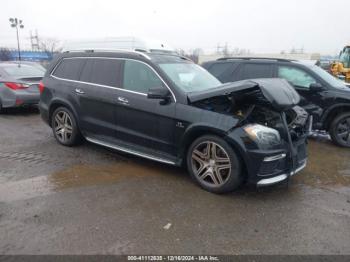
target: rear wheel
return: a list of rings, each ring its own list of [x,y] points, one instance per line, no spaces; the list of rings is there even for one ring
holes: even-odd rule
[[[203,136],[195,140],[190,147],[187,154],[187,164],[188,170],[193,179],[203,188],[208,191],[215,193],[224,193],[233,191],[238,188],[242,181],[241,166],[237,155],[228,143],[219,137],[208,135],[207,136]]]
[[[51,124],[54,136],[59,143],[66,146],[72,146],[78,144],[81,140],[82,136],[78,128],[76,120],[72,112],[68,109],[64,107],[58,107],[54,112],[52,116],[52,122]]]
[[[350,147],[350,112],[346,112],[339,115],[335,118],[331,124],[329,132],[333,142],[338,145],[341,146],[346,147]]]

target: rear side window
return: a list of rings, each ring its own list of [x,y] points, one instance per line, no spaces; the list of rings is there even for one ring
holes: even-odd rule
[[[85,64],[80,77],[80,81],[96,84],[104,85],[114,87],[120,87],[120,78],[122,66],[122,61],[115,59],[101,59],[86,59],[87,61]]]
[[[218,63],[211,65],[208,71],[216,77],[217,77],[223,74],[224,72],[232,67],[232,64],[230,63]]]
[[[239,80],[249,79],[260,78],[268,78],[272,77],[272,69],[271,65],[267,64],[259,64],[250,63],[246,64],[243,64],[240,70]]]
[[[223,83],[233,81],[233,73],[237,68],[239,64],[239,63],[230,61],[232,62],[221,62],[215,63],[210,66],[209,65],[208,71]]]
[[[113,59],[99,59],[88,59],[81,74],[80,81],[96,84],[104,85],[114,87],[120,87],[120,80],[122,65],[123,62],[121,60]]]
[[[65,79],[72,80],[79,80],[79,76],[82,69],[82,67],[85,61],[84,59],[63,59],[59,64],[53,73],[54,76]]]
[[[150,88],[160,87],[163,86],[163,82],[161,80],[150,67],[142,63],[135,61],[130,60],[126,60],[124,67],[123,88],[129,90],[141,93],[147,93]]]

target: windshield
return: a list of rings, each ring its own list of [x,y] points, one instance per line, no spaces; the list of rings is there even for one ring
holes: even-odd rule
[[[201,91],[216,87],[222,83],[218,80],[207,71],[201,67],[195,64],[187,63],[173,63],[169,64],[163,63],[165,64],[158,64],[161,68],[174,83],[185,92]]]
[[[347,88],[345,84],[340,80],[336,78],[323,69],[315,65],[313,66],[310,67],[310,68],[325,81],[333,87],[338,88]]]
[[[21,66],[17,65],[9,65],[2,67],[5,72],[11,76],[15,78],[19,78],[36,77],[40,77],[44,76],[45,72],[44,70],[39,67],[27,65],[22,64]]]

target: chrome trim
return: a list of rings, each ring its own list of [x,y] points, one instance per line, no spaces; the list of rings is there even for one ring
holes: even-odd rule
[[[286,174],[282,174],[271,178],[263,179],[257,182],[257,185],[258,187],[263,186],[267,186],[275,184],[283,181],[287,179],[288,177],[288,175]],[[302,165],[296,169],[294,171],[290,172],[290,176],[292,176],[296,174],[306,167],[307,163],[307,159],[305,159]]]
[[[134,91],[130,90],[122,89],[124,88],[113,87],[105,85],[97,84],[81,81],[71,80],[58,77],[51,75],[51,77],[59,80],[66,81],[70,82],[83,84],[90,85],[112,89],[125,91],[131,93],[137,94],[145,96],[147,96],[147,94]]]
[[[85,94],[85,92],[83,90],[76,88],[75,91],[77,94]]]
[[[286,154],[284,153],[276,155],[273,156],[265,157],[263,161],[265,162],[269,162],[281,159],[286,157]]]
[[[278,183],[287,179],[289,177],[285,174],[281,174],[283,175],[276,176],[271,178],[263,179],[259,181],[258,180],[257,186],[263,186],[272,185]]]
[[[292,176],[296,174],[305,168],[307,164],[307,160],[305,159],[303,162],[303,164],[295,170],[290,173],[291,177]]]
[[[151,66],[146,63],[145,62],[134,59],[125,58],[121,58],[101,57],[68,57],[60,60],[51,72],[50,76],[56,79],[71,82],[85,84],[102,87],[118,90],[136,94],[147,96],[147,94],[130,90],[124,89],[125,88],[114,87],[106,85],[97,84],[88,82],[67,79],[58,77],[53,75],[58,66],[59,66],[64,59],[107,59],[122,60],[126,60],[135,61],[144,64],[150,68],[159,78],[170,92],[173,98],[175,103],[177,102],[175,95],[168,85],[167,84],[163,79]]]
[[[87,137],[85,137],[88,141],[99,145],[107,147],[113,149],[131,154],[142,157],[148,159],[164,163],[173,165],[177,165],[176,164],[175,162],[164,159],[157,157],[152,156],[147,154],[142,153],[132,150],[128,149],[118,146],[113,145],[106,142],[99,141],[99,140]]]
[[[313,117],[314,116],[310,115],[309,125],[308,130],[308,135],[312,134],[313,119]]]

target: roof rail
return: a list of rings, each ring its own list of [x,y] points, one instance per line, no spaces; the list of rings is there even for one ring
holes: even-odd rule
[[[273,60],[283,62],[285,62],[296,61],[292,59],[276,58],[260,57],[224,57],[222,58],[217,59],[217,61],[222,61],[234,59],[249,60]]]
[[[80,52],[92,53],[97,52],[115,52],[130,53],[137,54],[142,56],[149,60],[151,60],[150,56],[149,56],[145,53],[148,51],[139,49],[136,50],[120,49],[108,49],[90,48],[83,48],[85,49],[80,49],[66,50],[62,51],[65,53]]]
[[[180,57],[181,59],[186,60],[191,62],[193,62],[193,60],[185,56],[182,56],[182,55],[176,55],[176,56]],[[175,56],[175,55],[174,55]]]

